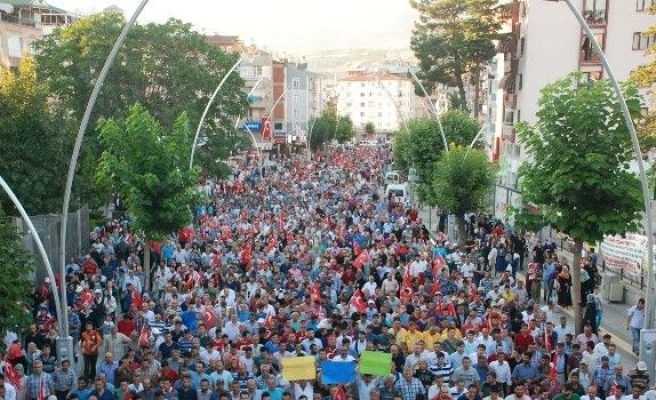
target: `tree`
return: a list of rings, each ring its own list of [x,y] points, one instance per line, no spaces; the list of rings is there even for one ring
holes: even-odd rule
[[[431,184],[433,196],[432,203],[448,210],[455,215],[458,242],[462,245],[466,239],[465,224],[465,213],[482,209],[488,205],[491,191],[495,182],[496,165],[489,161],[488,155],[482,150],[460,145],[451,145],[448,154],[442,154],[441,158],[434,164]]]
[[[444,143],[440,132],[438,123],[435,118],[423,118],[410,121],[408,125],[409,132],[408,151],[409,166],[417,168],[419,199],[431,206],[438,206],[431,201],[436,197],[431,193],[432,189],[433,165],[441,156],[444,150]],[[478,122],[467,114],[458,110],[450,110],[440,116],[440,120],[448,143],[468,146],[476,136],[480,128]]]
[[[373,136],[375,133],[376,128],[374,123],[370,121],[366,123],[364,129],[367,136]]]
[[[656,48],[653,43],[646,48],[645,55],[651,56],[651,60],[647,63],[640,66],[631,73],[630,81],[640,87],[645,88],[653,88],[656,83]],[[648,114],[643,116],[636,121],[638,124],[637,128],[642,150],[645,152],[656,148],[656,114],[651,109]],[[641,33],[643,38],[652,38],[656,33],[656,25]],[[656,8],[652,7],[647,11],[652,14],[656,14]],[[653,91],[649,91],[653,102],[656,98]]]
[[[543,88],[539,102],[538,121],[533,127],[523,122],[517,126],[519,138],[527,147],[531,158],[522,164],[519,170],[519,181],[524,203],[533,203],[543,211],[546,223],[574,238],[573,260],[571,271],[576,330],[581,332],[581,302],[579,265],[583,243],[601,241],[606,234],[620,234],[637,230],[641,219],[642,201],[639,179],[628,168],[633,157],[630,139],[616,95],[607,80],[582,84],[580,74],[572,74]],[[638,115],[640,111],[640,99],[636,87],[626,86],[624,90],[628,105],[633,115]]]
[[[163,24],[136,25],[131,31],[111,68],[99,97],[89,127],[95,127],[99,118],[127,117],[129,107],[138,102],[167,129],[171,129],[180,114],[185,111],[192,125],[196,126],[211,94],[221,79],[237,60],[238,55],[226,53],[218,47],[209,44],[201,34],[192,30],[192,25],[173,19]],[[126,22],[121,15],[105,13],[86,17],[71,25],[59,29],[35,43],[38,77],[48,83],[52,100],[71,113],[78,123],[83,114],[97,77],[114,42]],[[246,95],[242,91],[243,81],[238,74],[232,74],[211,108],[202,133],[211,141],[214,134],[229,139],[234,133],[234,115],[244,115],[247,105]],[[85,190],[84,200],[91,200],[95,165],[101,153],[96,130],[90,128],[85,140],[77,185]],[[231,147],[220,153],[229,154]],[[223,146],[230,144],[219,141]]]
[[[27,278],[35,269],[33,255],[22,247],[22,239],[15,227],[7,217],[0,212],[0,267],[3,272],[3,278],[0,282],[0,293],[2,293],[2,301],[0,301],[0,332],[5,333],[9,331],[18,332],[30,322],[30,316],[26,309],[33,303],[30,294],[33,283]]]
[[[420,79],[426,83],[424,86],[432,88],[438,83],[457,88],[459,100],[454,102],[461,105],[463,110],[468,111],[465,84],[468,76],[477,89],[479,85],[479,77],[484,65],[496,55],[494,40],[500,37],[501,20],[499,17],[501,9],[496,0],[410,0],[411,5],[419,12],[419,18],[411,40],[411,47],[419,60],[421,70],[419,74]]]
[[[311,149],[315,150],[334,139],[336,130],[337,120],[336,114],[333,109],[327,109],[319,117],[312,120],[310,124],[311,128],[310,145]]]
[[[354,138],[355,132],[352,120],[349,116],[340,116],[337,121],[337,125],[335,133],[335,139],[338,143],[342,144],[352,140]]]
[[[188,165],[191,148],[189,122],[185,112],[178,118],[171,129],[166,129],[142,106],[138,104],[131,107],[128,116],[123,119],[103,119],[99,120],[100,142],[105,149],[102,155],[96,171],[96,180],[100,186],[116,188],[123,196],[126,202],[128,212],[134,219],[134,228],[144,233],[144,263],[146,270],[146,287],[149,288],[150,274],[150,239],[159,238],[190,224],[193,220],[192,207],[200,198],[199,192],[195,189],[199,175],[197,166],[189,171]]]
[[[12,188],[30,214],[45,214],[59,211],[64,187],[65,170],[71,141],[60,132],[70,125],[64,113],[58,112],[53,105],[48,105],[48,88],[37,78],[33,60],[26,55],[15,72],[0,67],[0,127],[0,143],[3,149],[3,161],[0,165],[0,174]],[[18,215],[17,211],[9,200],[5,196],[0,205],[5,215]]]
[[[411,139],[410,132],[405,130],[398,132],[394,135],[393,150],[392,152],[394,168],[401,171],[407,171],[413,166],[410,151],[410,144]]]

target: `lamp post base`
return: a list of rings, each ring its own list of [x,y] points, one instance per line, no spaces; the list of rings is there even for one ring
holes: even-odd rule
[[[71,336],[65,337],[58,336],[56,340],[57,358],[59,364],[64,358],[68,359],[71,363],[71,367],[75,367],[75,356],[73,344],[73,339]]]

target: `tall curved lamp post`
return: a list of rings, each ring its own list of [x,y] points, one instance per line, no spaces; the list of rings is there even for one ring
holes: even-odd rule
[[[216,97],[230,76],[238,67],[244,59],[242,56],[237,61],[225,75],[211,96],[204,110],[195,133],[192,145],[189,166],[190,170],[193,166],[193,163],[195,152],[201,129],[209,111]]]
[[[435,106],[432,101],[429,101],[434,115],[437,121],[439,130],[442,137],[444,149],[447,154],[448,152],[448,144],[443,127],[441,123],[441,119],[439,114]],[[405,64],[408,70],[416,84],[420,87],[424,95],[427,99],[431,99],[430,98],[424,86],[412,69],[408,63],[401,59],[398,59]]]
[[[247,131],[251,137],[254,146],[257,152],[260,159],[262,155],[260,150],[257,144],[257,141],[254,135],[250,129],[246,126],[245,127]],[[252,88],[248,93],[246,98],[250,98],[258,87],[264,80],[264,76],[262,76],[255,84]],[[238,128],[240,120],[241,120],[241,116],[237,116],[234,127],[236,129]]]
[[[0,175],[0,186],[6,193],[19,212],[19,213],[26,224],[33,239],[37,246],[37,249],[45,266],[50,282],[50,286],[53,294],[57,316],[57,325],[59,333],[64,331],[64,325],[67,325],[68,321],[63,318],[66,315],[63,313],[55,277],[54,273],[44,246],[33,224],[31,219],[27,213],[19,200],[13,191],[3,178]]]
[[[68,213],[70,202],[73,180],[82,143],[89,121],[99,93],[103,85],[110,68],[127,36],[130,30],[145,7],[149,0],[142,0],[132,16],[124,27],[116,41],[96,81],[91,96],[89,100],[78,131],[69,166],[65,188],[61,219],[59,259],[60,266],[61,280],[60,305],[66,322],[63,327],[63,331],[59,333],[63,346],[58,344],[57,349],[60,356],[64,355],[62,350],[66,349],[67,357],[71,357],[73,353],[73,347],[72,338],[69,333],[67,310],[66,283],[66,273],[65,269],[66,261],[66,240]]]
[[[654,312],[656,308],[653,303],[656,299],[654,291],[655,277],[653,269],[654,245],[654,233],[650,214],[651,205],[648,182],[636,129],[627,104],[619,83],[604,52],[584,17],[571,0],[564,1],[585,32],[587,39],[591,42],[599,56],[603,66],[616,93],[631,138],[633,149],[638,167],[645,210],[646,219],[647,253],[648,260],[647,265],[648,282],[646,291],[645,328],[654,329]],[[646,356],[652,358],[646,362],[650,376],[654,376],[654,350],[648,356],[645,351],[640,351],[640,356],[643,360]],[[641,336],[641,347],[644,347],[646,340],[644,331]],[[548,1],[557,2],[560,0],[545,0]]]
[[[397,110],[398,115],[406,130],[407,131],[409,132],[409,128],[407,120],[404,116],[401,107],[392,94],[386,86],[382,84],[382,83],[377,76],[376,79],[378,86],[382,88],[388,96],[394,105]]]

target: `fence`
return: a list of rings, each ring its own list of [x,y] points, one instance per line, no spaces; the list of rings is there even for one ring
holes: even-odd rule
[[[77,256],[87,251],[89,244],[89,209],[87,205],[75,211],[69,213],[68,217],[65,247],[66,261],[72,256]],[[42,242],[50,262],[56,275],[59,270],[60,230],[61,219],[59,215],[40,215],[31,217],[32,222]],[[27,226],[21,217],[14,217],[13,221],[21,235],[24,248],[33,253],[37,264],[36,274],[31,278],[36,279],[43,279],[46,275],[45,266]]]

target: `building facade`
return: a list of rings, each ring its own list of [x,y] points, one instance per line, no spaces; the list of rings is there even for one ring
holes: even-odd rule
[[[307,63],[298,63],[296,64],[288,64],[286,76],[287,82],[287,92],[286,113],[287,117],[286,132],[292,136],[292,141],[296,141],[297,143],[304,142],[307,137],[309,130],[309,126],[312,95],[311,96],[312,75],[307,69]]]
[[[403,128],[409,120],[418,117],[418,109],[421,109],[420,100],[415,94],[415,85],[405,74],[395,74],[387,72],[377,73],[358,71],[352,71],[344,78],[338,81],[336,89],[337,99],[337,114],[351,117],[356,130],[362,131],[368,122],[372,122],[375,126],[377,133],[388,133],[395,132]]]
[[[25,54],[34,54],[33,42],[52,32],[55,28],[73,23],[80,18],[73,14],[49,5],[44,0],[0,0],[0,64],[6,67],[17,67]]]
[[[496,96],[503,96],[502,106],[496,110],[501,116],[502,126],[494,140],[493,156],[499,157],[501,165],[501,185],[512,189],[516,188],[518,167],[529,155],[517,140],[515,126],[519,122],[535,123],[541,88],[574,71],[582,72],[584,79],[596,80],[607,77],[600,60],[577,21],[564,3],[541,0],[512,0],[508,6],[507,20],[510,25],[511,38],[501,48],[496,65],[503,63],[503,76],[499,82]],[[624,82],[636,67],[649,61],[643,52],[656,38],[642,35],[650,26],[656,25],[656,16],[649,14],[647,10],[654,0],[574,0],[592,29],[605,52],[618,79]]]

